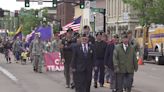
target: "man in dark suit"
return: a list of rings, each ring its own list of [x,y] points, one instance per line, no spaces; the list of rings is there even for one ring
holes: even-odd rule
[[[95,59],[94,49],[92,45],[88,43],[89,38],[88,37],[86,34],[83,34],[81,38],[81,43],[76,46],[73,53],[72,64],[71,64],[74,77],[75,87],[75,91],[78,92],[90,92],[90,89],[92,77],[92,71]]]

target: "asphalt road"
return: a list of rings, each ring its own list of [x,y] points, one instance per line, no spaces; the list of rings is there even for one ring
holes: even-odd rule
[[[63,74],[63,72],[47,72],[45,71],[41,74],[32,72],[32,66],[30,62],[26,65],[16,64],[13,59],[12,61],[14,62],[12,64],[6,64],[6,63],[2,55],[0,55],[0,89],[1,91],[0,92],[74,92],[74,90],[68,89],[63,86],[65,86],[65,82]],[[160,66],[153,64],[144,64],[146,65],[139,66],[139,70],[135,75],[134,87],[132,92],[164,92],[164,87],[163,89],[164,81],[164,66]],[[91,87],[91,92],[111,92],[111,90],[106,86],[107,87],[95,89],[95,88]]]

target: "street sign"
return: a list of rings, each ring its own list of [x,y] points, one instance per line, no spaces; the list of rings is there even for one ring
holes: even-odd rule
[[[94,12],[104,13],[105,11],[105,9],[101,8],[91,8],[91,11]]]
[[[90,1],[85,1],[85,7],[86,9],[90,9]]]

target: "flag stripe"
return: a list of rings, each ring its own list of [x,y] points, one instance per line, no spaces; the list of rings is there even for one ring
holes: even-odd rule
[[[74,20],[70,23],[64,26],[63,29],[65,31],[69,28],[71,28],[75,31],[80,30],[80,28],[81,16],[80,17]]]

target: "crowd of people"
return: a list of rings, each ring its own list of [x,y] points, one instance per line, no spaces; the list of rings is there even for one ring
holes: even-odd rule
[[[70,27],[64,36],[59,36],[59,33],[55,33],[54,37],[51,40],[44,42],[40,39],[40,33],[35,33],[35,37],[33,41],[28,45],[25,40],[21,41],[18,36],[13,42],[8,39],[1,42],[4,49],[4,52],[7,63],[11,63],[10,51],[12,51],[14,55],[17,62],[23,59],[24,63],[30,56],[30,60],[33,64],[33,68],[34,72],[43,73],[43,67],[44,63],[43,54],[49,52],[56,52],[56,51],[61,53],[61,62],[64,62],[64,74],[66,82],[66,88],[75,88],[75,92],[90,92],[90,89],[92,78],[94,79],[94,88],[103,87],[105,82],[110,83],[110,87],[113,92],[123,92],[124,90],[127,92],[131,92],[131,90],[133,83],[134,72],[138,70],[137,58],[136,57],[137,48],[135,40],[132,36],[132,31],[124,32],[120,35],[116,34],[110,39],[109,39],[107,34],[103,32],[97,32],[94,36],[90,34],[90,27],[86,25],[83,28],[81,34],[74,32]]]

